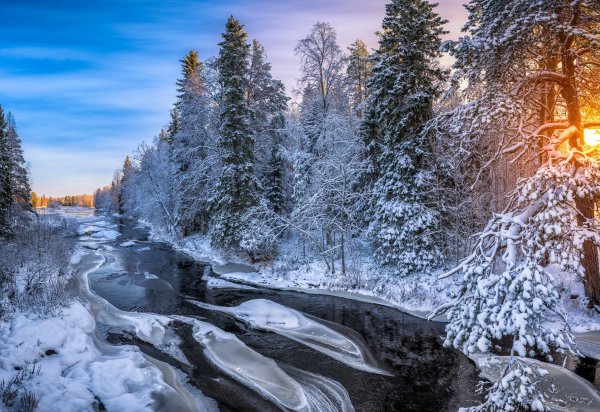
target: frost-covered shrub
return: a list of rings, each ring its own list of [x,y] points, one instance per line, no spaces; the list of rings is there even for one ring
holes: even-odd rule
[[[4,313],[12,311],[16,308],[33,310],[40,313],[51,313],[62,306],[66,301],[66,284],[69,278],[69,263],[76,240],[73,234],[76,230],[74,224],[63,219],[57,221],[47,216],[42,216],[32,222],[24,222],[20,225],[16,226],[13,238],[0,244],[0,286],[3,298],[0,304]]]

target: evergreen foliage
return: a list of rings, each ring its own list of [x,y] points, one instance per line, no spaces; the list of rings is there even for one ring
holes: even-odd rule
[[[248,225],[242,218],[245,212],[258,204],[260,187],[254,172],[254,140],[249,127],[251,112],[248,106],[246,95],[248,88],[248,66],[249,46],[247,42],[247,34],[241,24],[231,16],[228,20],[220,47],[218,63],[221,88],[221,104],[218,146],[220,150],[222,168],[211,204],[214,212],[211,231],[213,242],[222,247],[239,247],[242,234]]]
[[[367,142],[371,165],[369,171],[371,182],[365,188],[371,203],[367,207],[368,220],[371,225],[370,231],[376,247],[376,254],[382,263],[403,274],[431,269],[441,260],[441,252],[435,238],[440,229],[438,204],[439,200],[432,188],[435,184],[435,166],[430,143],[424,133],[424,125],[432,118],[434,101],[440,93],[439,85],[446,73],[437,65],[444,21],[435,13],[433,5],[423,0],[400,1],[396,0],[387,6],[378,48],[373,55],[374,66],[368,84],[369,96],[366,103],[366,113],[363,127]]]

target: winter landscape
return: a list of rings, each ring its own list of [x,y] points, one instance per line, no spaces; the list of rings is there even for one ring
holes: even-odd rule
[[[189,0],[0,2],[0,266],[0,411],[600,411],[600,3],[596,0],[469,0],[464,0],[288,1],[259,0],[219,2]]]

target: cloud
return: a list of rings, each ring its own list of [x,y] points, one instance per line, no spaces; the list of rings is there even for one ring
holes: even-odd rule
[[[232,14],[244,24],[250,37],[260,40],[266,48],[275,77],[284,80],[289,94],[296,85],[299,62],[293,51],[299,39],[307,35],[315,21],[328,21],[336,28],[340,45],[344,49],[357,38],[364,39],[371,48],[377,46],[375,33],[380,27],[387,0],[241,0],[223,1],[183,0],[89,1],[67,0],[2,1],[2,23],[0,27],[0,104],[14,113],[32,173],[34,189],[41,193],[60,195],[94,190],[97,186],[109,183],[115,168],[121,164],[123,157],[144,140],[149,141],[169,121],[169,111],[176,97],[175,81],[180,75],[180,58],[191,48],[198,50],[203,58],[215,56],[227,17]],[[456,37],[465,19],[465,11],[453,0],[441,0],[439,10],[443,17],[452,19],[452,36]]]

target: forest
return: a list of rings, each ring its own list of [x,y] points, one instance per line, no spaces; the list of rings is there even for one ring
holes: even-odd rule
[[[367,293],[403,306],[427,309],[429,319],[446,316],[444,346],[469,355],[501,352],[506,356],[499,378],[482,388],[483,400],[472,411],[548,410],[547,397],[536,382],[548,372],[530,359],[549,361],[577,352],[576,331],[600,321],[600,235],[596,212],[600,188],[600,7],[597,0],[502,1],[471,0],[466,7],[469,17],[459,40],[444,40],[446,22],[427,0],[393,0],[386,6],[376,48],[371,51],[361,39],[340,45],[333,25],[317,21],[293,49],[300,63],[296,89],[286,91],[283,82],[273,77],[267,49],[233,15],[226,21],[217,56],[205,56],[199,43],[180,59],[181,76],[173,81],[178,93],[168,124],[126,157],[109,185],[96,189],[93,199],[84,195],[42,200],[31,191],[14,119],[0,110],[0,235],[6,239],[1,248],[22,237],[24,221],[34,221],[35,209],[51,205],[92,207],[115,216],[142,222],[152,227],[152,236],[199,256],[221,256],[230,261],[256,265],[267,284]],[[47,230],[54,236],[73,234],[66,222]],[[4,288],[10,283],[6,274],[0,284]]]

